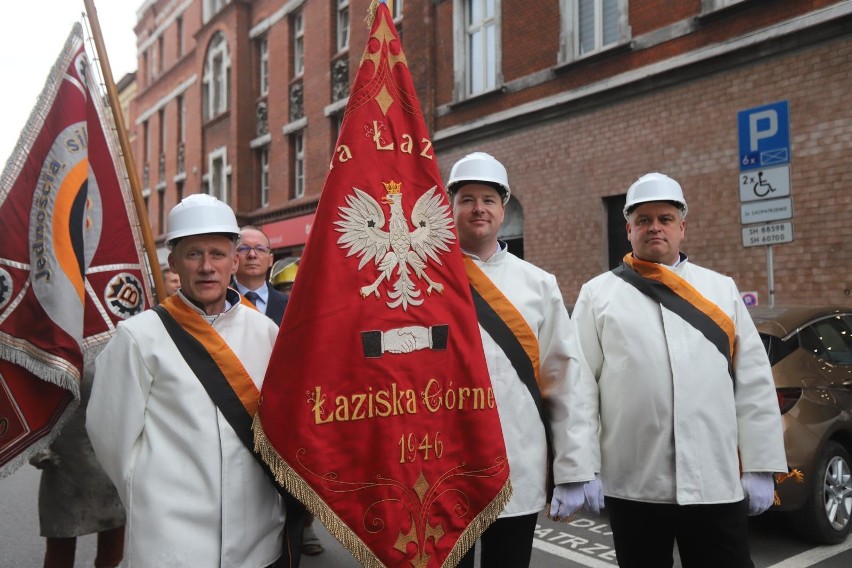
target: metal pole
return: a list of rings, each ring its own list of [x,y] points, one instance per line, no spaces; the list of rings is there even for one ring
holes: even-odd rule
[[[775,290],[774,277],[773,254],[773,245],[767,245],[767,273],[769,293],[769,307],[773,309],[775,302]]]
[[[120,105],[97,15],[93,0],[84,0],[85,7],[89,18],[94,41],[106,87],[109,102],[115,123],[137,215],[150,268],[153,278],[156,296],[158,303],[167,296],[150,224],[141,190],[139,179]]]

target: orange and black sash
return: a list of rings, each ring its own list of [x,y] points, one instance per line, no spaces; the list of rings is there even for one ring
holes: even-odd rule
[[[254,450],[252,427],[253,418],[257,411],[260,393],[239,359],[224,340],[200,314],[177,297],[171,296],[154,308],[171,338],[189,366],[244,445],[261,466],[285,501],[287,514],[283,555],[274,566],[281,567],[298,568],[300,564],[302,534],[305,510],[293,497],[276,482],[275,477],[268,465]],[[236,302],[238,294],[232,290],[228,290],[228,299]],[[240,296],[241,303],[253,309],[257,308]]]
[[[551,439],[549,424],[538,384],[539,380],[540,355],[537,337],[526,321],[517,309],[475,263],[470,257],[464,254],[463,258],[479,323],[504,352],[520,378],[531,394],[543,424],[549,447]]]
[[[719,351],[725,358],[728,364],[729,374],[734,377],[732,364],[735,346],[735,326],[730,317],[715,304],[706,298],[691,285],[674,272],[658,264],[641,260],[628,253],[621,265],[611,271],[617,276],[669,310],[682,318],[705,336]]]
[[[239,359],[224,340],[198,312],[174,295],[164,300],[155,310],[186,361],[218,406],[220,401],[224,404],[223,413],[242,440],[245,423],[248,437],[243,441],[248,447],[253,448],[253,437],[251,433],[251,422],[257,410],[260,393],[253,381]],[[211,388],[216,392],[215,397],[211,392]]]

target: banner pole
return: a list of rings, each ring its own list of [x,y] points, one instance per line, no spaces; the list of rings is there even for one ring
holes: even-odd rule
[[[117,130],[121,150],[130,185],[134,203],[142,234],[145,249],[153,279],[157,304],[166,296],[165,287],[145,203],[142,194],[138,175],[118,97],[100,27],[96,9],[93,0],[83,0],[91,25],[93,37],[103,76],[112,113]]]

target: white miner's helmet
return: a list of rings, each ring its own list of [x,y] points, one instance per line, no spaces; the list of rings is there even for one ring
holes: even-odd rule
[[[239,238],[240,232],[233,210],[226,204],[215,197],[207,194],[193,194],[185,198],[170,211],[168,219],[168,232],[166,238],[167,247],[172,248],[178,239],[189,236],[203,234],[225,234],[235,240]]]
[[[681,210],[682,217],[686,217],[688,209],[680,184],[672,178],[660,173],[648,173],[640,178],[629,187],[623,212],[625,219],[629,218],[630,213],[640,204],[658,201],[670,202]]]
[[[507,174],[505,167],[491,155],[483,152],[473,152],[457,161],[453,166],[446,187],[447,192],[451,195],[461,186],[467,183],[482,183],[493,186],[500,193],[504,206],[509,200],[511,191],[509,186]]]

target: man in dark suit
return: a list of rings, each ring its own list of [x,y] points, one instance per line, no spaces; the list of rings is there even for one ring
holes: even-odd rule
[[[235,276],[235,284],[240,294],[253,303],[258,309],[280,326],[288,299],[287,295],[275,289],[267,280],[267,273],[274,263],[269,238],[259,228],[252,226],[245,226],[240,229],[241,238],[236,250],[238,254],[238,266]],[[290,542],[297,543],[304,554],[315,555],[321,553],[323,548],[311,525],[313,517],[309,515],[301,504],[291,498],[287,503],[287,512],[291,525],[286,529],[299,535]],[[301,528],[305,533],[299,534]]]
[[[235,282],[238,292],[255,305],[259,311],[265,314],[277,324],[281,324],[288,297],[273,288],[267,281],[267,273],[273,263],[273,257],[268,237],[255,226],[246,226],[241,229],[241,239],[237,248],[238,258],[238,267],[235,277]]]

